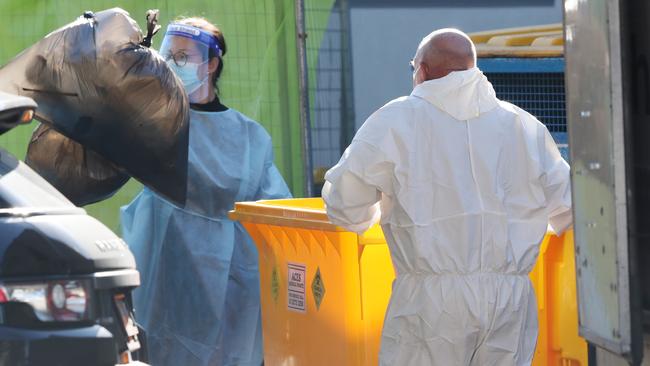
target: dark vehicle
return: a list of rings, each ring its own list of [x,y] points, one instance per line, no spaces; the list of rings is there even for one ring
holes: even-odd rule
[[[124,241],[101,223],[73,204],[25,164],[0,148],[0,365],[142,365],[146,360],[144,332],[135,324],[130,292],[141,283],[135,266],[135,260]],[[0,135],[19,124],[30,122],[37,105],[32,99],[0,93]]]

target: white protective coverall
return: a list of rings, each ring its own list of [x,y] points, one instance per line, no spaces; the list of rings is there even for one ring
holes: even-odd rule
[[[548,224],[558,233],[572,224],[569,169],[545,126],[524,110],[496,98],[493,87],[477,67],[421,83],[407,96],[391,101],[368,118],[337,165],[327,172],[323,195],[331,222],[361,233],[380,219],[397,275],[385,320],[381,342],[380,365],[528,365],[532,362],[538,331],[536,298],[528,275],[534,265]]]

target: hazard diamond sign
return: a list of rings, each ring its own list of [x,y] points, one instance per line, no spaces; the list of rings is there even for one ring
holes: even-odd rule
[[[271,278],[271,293],[274,300],[277,304],[278,297],[279,295],[279,291],[280,283],[276,265],[275,267],[274,265]]]
[[[312,292],[316,305],[318,311],[325,294],[325,288],[323,280],[320,272],[320,268],[317,268],[317,271],[311,285]]]

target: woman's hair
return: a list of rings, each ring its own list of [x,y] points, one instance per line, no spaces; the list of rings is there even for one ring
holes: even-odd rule
[[[211,23],[206,19],[202,17],[189,17],[185,18],[175,19],[175,23],[197,27],[212,34],[217,41],[217,43],[222,52],[221,58],[211,47],[209,50],[209,58],[218,57],[220,62],[217,69],[213,75],[212,82],[213,86],[218,89],[217,86],[217,82],[222,72],[224,65],[223,58],[227,51],[226,41],[222,32],[218,27]]]

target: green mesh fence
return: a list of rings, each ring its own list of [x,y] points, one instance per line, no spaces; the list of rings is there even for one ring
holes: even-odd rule
[[[223,30],[228,46],[228,52],[224,59],[224,71],[219,85],[222,99],[225,104],[242,112],[264,125],[273,138],[276,163],[296,197],[303,196],[303,185],[304,173],[302,168],[299,109],[298,67],[296,53],[296,20],[293,0],[173,0],[124,0],[120,1],[90,0],[0,0],[0,64],[3,64],[53,30],[74,20],[86,10],[98,11],[118,6],[128,11],[144,30],[144,15],[147,9],[155,8],[160,9],[163,29],[154,41],[154,47],[159,47],[167,23],[179,16],[204,16]],[[136,181],[132,180],[111,199],[86,207],[87,211],[115,230],[119,230],[119,207],[129,202],[142,187]],[[0,145],[20,158],[25,156],[28,141],[34,126],[20,127],[0,137]],[[309,0],[320,7],[331,6],[332,0]],[[321,16],[311,22],[327,22],[327,16]],[[312,36],[318,39],[319,35],[313,32]]]
[[[327,2],[305,0],[306,28],[309,35],[307,39],[307,49],[309,80],[309,93],[312,143],[311,147],[312,161],[314,169],[314,193],[319,196],[324,182],[324,173],[337,163],[343,151],[348,145],[354,133],[354,119],[352,103],[352,73],[351,66],[349,5],[347,0],[340,0]]]

